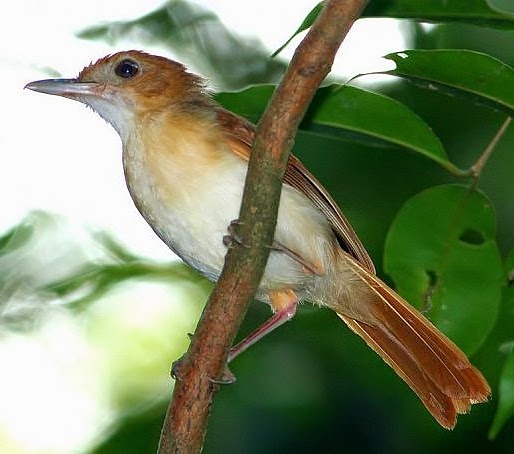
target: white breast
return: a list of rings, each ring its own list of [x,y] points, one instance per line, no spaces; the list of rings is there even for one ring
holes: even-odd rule
[[[223,154],[223,158],[204,167],[188,169],[171,153],[148,154],[133,146],[124,150],[124,166],[128,188],[137,207],[145,219],[164,242],[187,263],[211,280],[219,278],[227,249],[223,242],[229,223],[238,217],[247,166],[245,161],[229,152]],[[297,253],[306,261],[322,268],[326,265],[327,250],[332,239],[330,229],[325,218],[305,196],[289,186],[285,186],[282,192],[275,239]],[[288,287],[292,288],[305,286],[314,276],[304,267],[285,253],[271,253],[260,290]],[[197,147],[202,145],[184,141],[182,146]]]

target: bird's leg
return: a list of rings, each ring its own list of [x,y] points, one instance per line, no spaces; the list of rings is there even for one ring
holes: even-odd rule
[[[270,292],[268,294],[274,313],[268,320],[247,337],[232,348],[229,354],[228,362],[230,362],[236,357],[273,330],[292,318],[295,315],[298,302],[298,298],[294,291],[290,289]],[[319,266],[309,264],[299,255],[292,250],[277,241],[273,241],[270,249],[276,252],[284,253],[299,264],[310,273],[319,275],[323,273]],[[241,238],[236,231],[237,226],[241,225],[241,221],[238,219],[231,221],[227,229],[229,233],[223,237],[223,244],[230,248],[234,243],[240,245],[245,246]]]
[[[268,320],[247,337],[232,348],[227,361],[231,362],[233,359],[273,330],[292,318],[295,315],[298,302],[298,298],[293,290],[288,289],[268,293],[274,313]]]
[[[309,263],[305,260],[298,254],[294,251],[282,244],[275,240],[274,240],[271,247],[271,250],[278,252],[284,253],[290,258],[295,261],[299,264],[307,271],[312,274],[319,275],[323,274],[323,269],[319,266]]]
[[[323,274],[323,269],[319,266],[311,264],[304,260],[301,256],[291,249],[279,242],[275,240],[269,248],[273,251],[280,252],[285,254],[298,263],[306,270],[310,273],[318,275]],[[227,228],[228,234],[223,236],[223,244],[230,248],[234,243],[244,247],[246,246],[243,241],[240,235],[236,232],[237,226],[241,225],[241,221],[237,219],[231,221]]]

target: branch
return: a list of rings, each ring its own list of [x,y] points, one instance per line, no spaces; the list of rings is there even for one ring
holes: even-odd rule
[[[242,321],[260,283],[273,239],[284,172],[298,126],[318,87],[329,72],[336,53],[342,41],[366,4],[368,0],[328,0],[316,21],[298,48],[281,83],[277,88],[258,127],[249,166],[239,219],[238,232],[245,247],[235,246],[228,251],[223,271],[208,301],[186,354],[173,368],[176,381],[171,402],[166,415],[159,445],[159,454],[178,453],[197,453],[201,451],[206,431],[210,408],[214,395],[223,379],[229,351]]]

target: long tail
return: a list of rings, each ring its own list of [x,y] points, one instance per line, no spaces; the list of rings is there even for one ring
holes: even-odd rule
[[[357,264],[356,271],[360,279],[364,280],[374,294],[373,303],[374,322],[369,324],[338,313],[345,323],[390,365],[418,396],[431,414],[444,428],[451,429],[455,426],[458,414],[468,413],[472,404],[487,401],[491,391],[487,382],[479,371],[473,367],[465,355],[455,344],[439,331],[421,314],[375,276],[362,269]]]

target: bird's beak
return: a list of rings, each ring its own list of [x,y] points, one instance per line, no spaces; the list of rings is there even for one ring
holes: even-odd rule
[[[73,99],[79,99],[85,96],[99,96],[101,93],[103,85],[96,82],[84,82],[77,79],[47,79],[28,83],[25,88],[38,92],[65,97]]]

